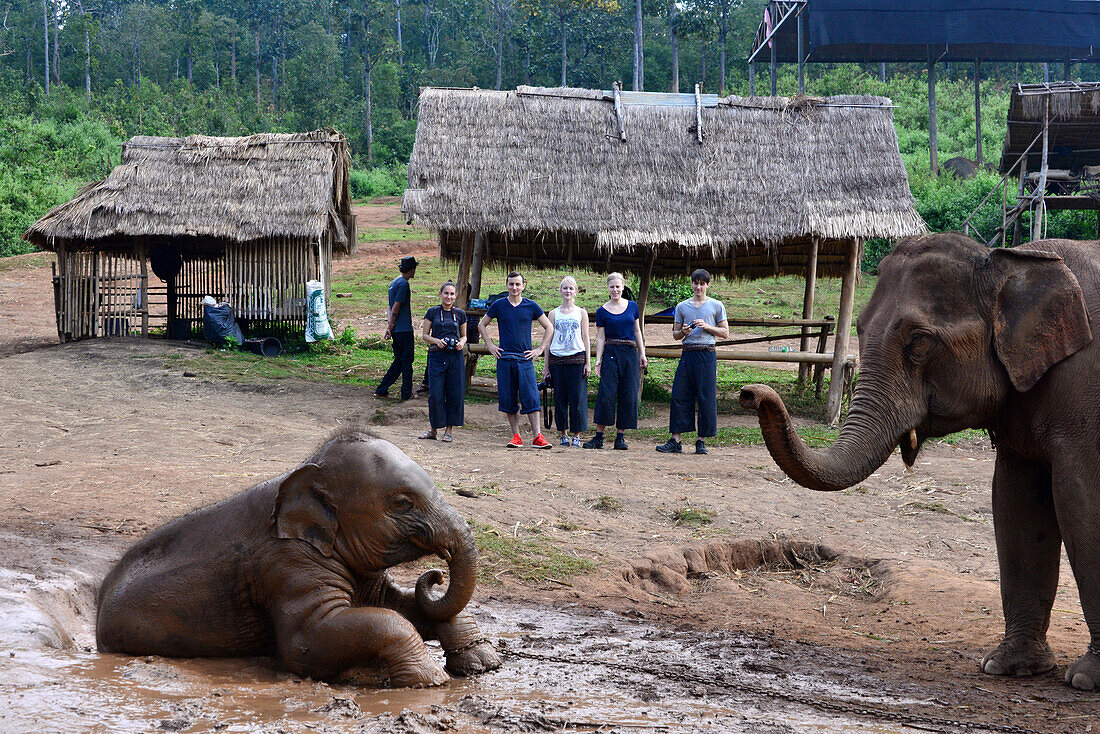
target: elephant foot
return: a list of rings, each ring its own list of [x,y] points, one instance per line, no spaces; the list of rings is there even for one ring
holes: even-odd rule
[[[985,656],[981,663],[981,671],[989,675],[1024,677],[1032,676],[1046,672],[1054,668],[1055,664],[1053,653],[1045,640],[1020,637],[1016,638],[1006,638],[1000,645]]]
[[[414,663],[390,665],[390,682],[393,687],[423,688],[443,685],[449,681],[450,677],[444,669],[434,660],[427,657]]]
[[[446,668],[451,674],[463,677],[482,673],[497,669],[501,664],[500,658],[490,642],[486,640],[479,640],[473,644],[455,651],[447,651],[446,656]]]
[[[1100,687],[1100,656],[1090,650],[1068,669],[1065,678],[1065,682],[1078,690],[1092,691]]]

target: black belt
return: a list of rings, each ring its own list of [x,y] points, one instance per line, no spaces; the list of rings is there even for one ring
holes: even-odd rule
[[[611,345],[622,345],[636,347],[636,341],[633,339],[606,339],[604,344]]]
[[[715,346],[710,344],[684,344],[682,348],[684,352],[693,351],[704,351],[715,352]]]

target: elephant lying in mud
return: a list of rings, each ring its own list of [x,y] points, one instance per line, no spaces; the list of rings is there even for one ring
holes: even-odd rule
[[[1086,653],[1069,667],[1064,680],[1075,688],[1091,690],[1100,685],[1100,340],[1093,340],[1089,321],[1100,324],[1100,242],[1038,241],[1016,249],[990,249],[960,234],[934,234],[902,242],[880,265],[880,277],[870,301],[858,317],[860,375],[846,423],[834,446],[821,451],[809,450],[794,431],[782,401],[770,388],[754,384],[741,389],[741,405],[757,410],[768,449],[779,466],[795,481],[814,490],[837,491],[861,482],[886,461],[899,444],[904,462],[912,466],[924,440],[969,428],[987,428],[997,451],[992,496],[1005,626],[1005,639],[980,662],[986,674],[1025,676],[1051,670],[1056,663],[1046,638],[1059,575],[1060,546],[1063,541],[1076,579],[1091,639]]]
[[[498,668],[501,660],[464,608],[475,591],[478,553],[466,522],[444,500],[425,471],[392,444],[354,428],[331,436],[306,462],[293,471],[166,524],[130,549],[103,582],[98,598],[97,640],[100,651],[185,657],[275,656],[294,673],[325,679],[367,663],[384,663],[395,686],[430,686],[444,683],[449,676],[427,652],[423,639],[439,639],[446,655],[446,669],[459,676]],[[421,574],[414,591],[395,587],[385,568],[435,553],[449,562],[450,582],[444,595],[434,599],[429,589],[443,579],[438,569]]]

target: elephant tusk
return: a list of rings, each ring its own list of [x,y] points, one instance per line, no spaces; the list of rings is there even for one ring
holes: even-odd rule
[[[918,447],[918,441],[917,434],[915,429],[911,429],[909,433],[909,437],[910,445],[911,449],[915,451]]]

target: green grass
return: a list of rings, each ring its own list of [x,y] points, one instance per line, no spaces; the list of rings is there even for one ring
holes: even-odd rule
[[[905,504],[900,508],[904,510],[910,508],[959,518],[965,522],[975,522],[972,518],[955,512],[942,503],[938,502],[913,501]]]
[[[595,568],[595,563],[591,560],[577,557],[552,546],[547,543],[525,538],[518,538],[489,524],[469,520],[480,555],[479,568],[479,581],[486,583],[500,583],[499,576],[506,574],[524,581],[562,581],[571,576],[587,572]]]
[[[603,494],[591,501],[592,503],[592,509],[602,512],[611,513],[617,513],[623,509],[623,504],[621,500],[615,497],[609,495]]]
[[[388,227],[359,229],[357,237],[358,241],[367,243],[372,242],[390,241],[395,242],[418,241],[431,241],[424,231],[410,226],[404,227]]]
[[[36,253],[6,257],[0,257],[0,272],[15,270],[30,269],[45,267],[56,261],[56,255],[51,252],[40,252]]]
[[[711,510],[697,508],[689,506],[685,506],[676,510],[671,513],[671,518],[677,526],[698,527],[709,524],[713,521],[717,513]]]

